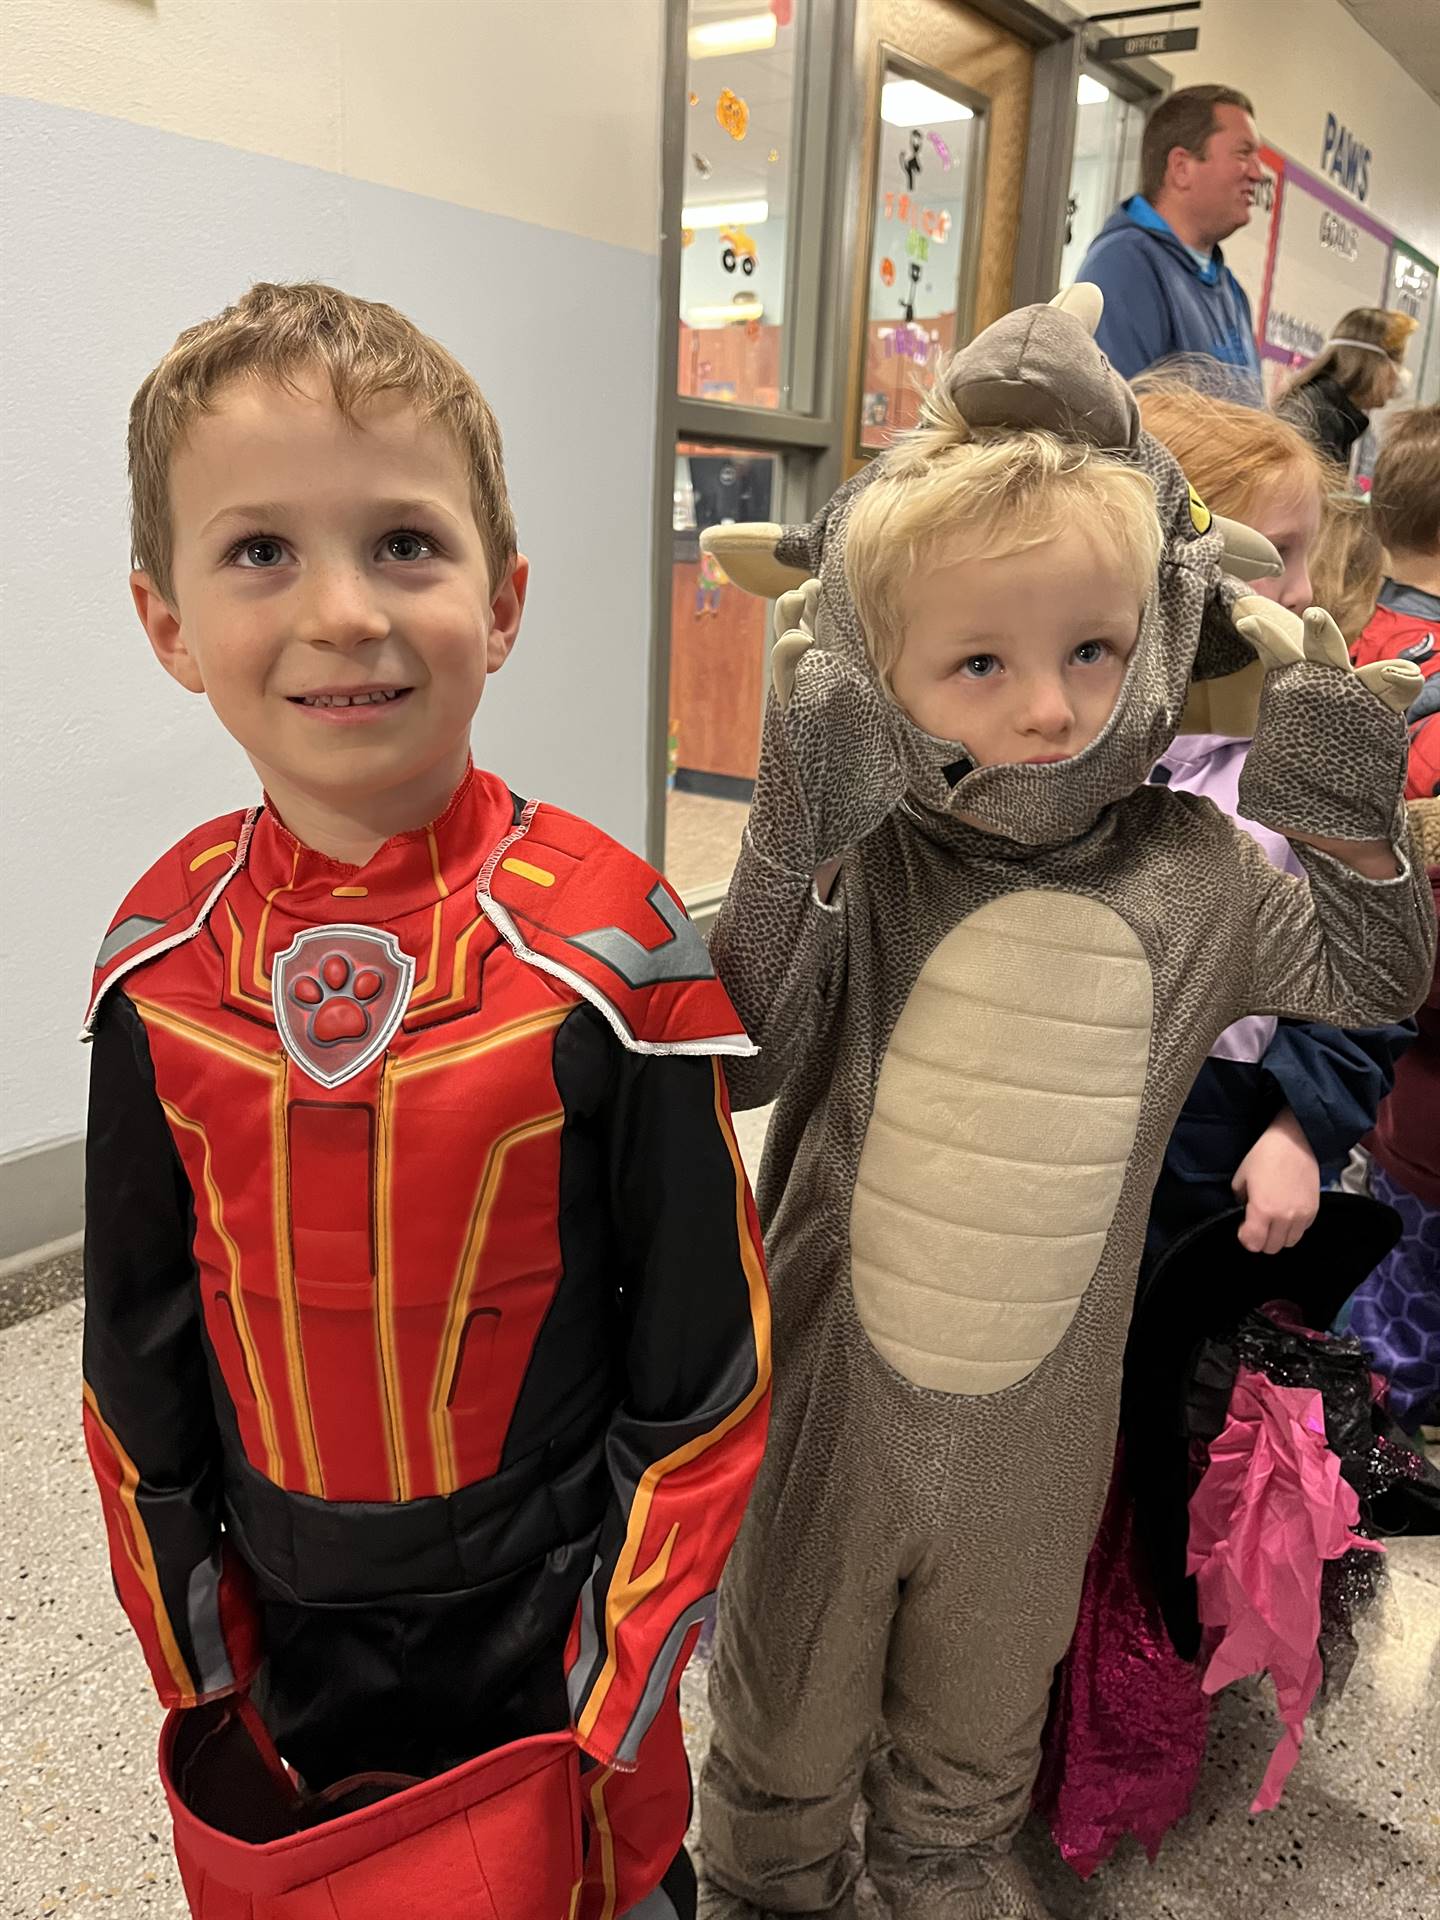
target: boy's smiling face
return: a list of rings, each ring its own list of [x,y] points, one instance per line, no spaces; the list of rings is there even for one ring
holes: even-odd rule
[[[961,742],[976,766],[1063,760],[1079,753],[1100,734],[1114,708],[1139,631],[1142,604],[1133,569],[1072,527],[1047,543],[1013,555],[945,560],[944,551],[912,573],[903,585],[904,642],[889,679],[894,698],[920,727],[943,740]]]
[[[221,390],[175,451],[170,470],[174,591],[168,604],[144,572],[131,580],[138,610],[161,664],[188,690],[205,693],[225,727],[243,746],[288,826],[306,843],[335,852],[424,824],[442,811],[467,762],[470,723],[488,675],[504,663],[517,633],[528,574],[523,557],[492,583],[460,449],[440,426],[423,421],[405,395],[387,395],[363,407],[355,423],[341,415],[323,375],[298,381],[295,390],[248,378]]]

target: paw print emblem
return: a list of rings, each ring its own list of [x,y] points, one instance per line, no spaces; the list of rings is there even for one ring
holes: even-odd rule
[[[291,1000],[306,1010],[306,1034],[313,1044],[327,1047],[346,1041],[365,1040],[371,1031],[371,1016],[367,1006],[381,995],[386,984],[384,976],[376,967],[355,968],[343,952],[330,952],[322,958],[315,973],[301,974],[289,988]]]
[[[333,1088],[363,1070],[387,1048],[403,1017],[415,976],[415,963],[391,933],[365,927],[343,925],[305,929],[275,961],[272,975],[272,1000],[279,1039],[294,1062],[323,1087]]]

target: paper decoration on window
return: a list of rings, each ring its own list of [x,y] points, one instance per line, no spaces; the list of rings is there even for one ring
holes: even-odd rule
[[[948,238],[952,223],[949,210],[924,208],[907,193],[886,190],[883,217],[887,220],[897,219],[906,226],[919,227],[928,237],[942,243]]]
[[[699,618],[708,613],[713,616],[718,615],[721,591],[730,581],[718,560],[711,554],[702,549],[698,569],[695,617]]]
[[[930,130],[927,137],[941,161],[943,169],[947,171],[952,167],[952,157],[946,143],[935,131]]]
[[[769,162],[773,164],[778,161],[779,156],[778,149],[773,148],[769,150],[768,158]]]
[[[721,228],[719,236],[722,245],[721,264],[726,272],[733,273],[738,265],[746,276],[752,276],[756,270],[757,256],[755,242],[742,227],[727,227]]]
[[[912,131],[910,135],[910,152],[901,151],[900,164],[907,177],[907,184],[913,190],[917,176],[923,171],[920,153],[924,138],[919,129]]]
[[[695,90],[690,90],[688,97],[688,105],[693,108],[699,103],[699,95]]]
[[[718,97],[715,111],[718,124],[737,142],[745,138],[748,130],[749,112],[746,102],[730,88],[724,88]]]
[[[893,260],[887,256],[882,259],[879,270],[882,283],[887,287],[893,286],[895,278],[895,266]]]
[[[682,227],[681,232],[681,241],[682,249],[687,248],[692,245],[695,237],[695,229],[688,227]]]

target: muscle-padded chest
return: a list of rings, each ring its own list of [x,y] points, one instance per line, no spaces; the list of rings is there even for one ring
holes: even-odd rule
[[[1041,891],[1010,894],[981,908],[952,930],[928,958],[895,1028],[881,1068],[855,1188],[851,1220],[854,1298],[861,1323],[883,1358],[918,1386],[960,1394],[994,1393],[1021,1380],[1058,1346],[1096,1270],[1132,1151],[1146,1076],[1152,1021],[1152,979],[1139,939],[1114,911],[1084,896]]]
[[[206,1324],[251,1462],[278,1485],[335,1499],[400,1499],[451,1491],[498,1469],[516,1393],[561,1275],[558,1215],[563,1108],[553,1066],[557,1031],[574,1005],[482,928],[448,940],[437,919],[435,950],[416,940],[413,1009],[378,1058],[333,1088],[307,1075],[281,1045],[269,1007],[264,960],[234,950],[229,923],[135,976],[127,989],[145,1024],[159,1094],[195,1201],[195,1250]]]

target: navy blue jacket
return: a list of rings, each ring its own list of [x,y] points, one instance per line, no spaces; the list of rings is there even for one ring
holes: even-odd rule
[[[1142,196],[1137,194],[1118,206],[1087,252],[1077,277],[1100,287],[1106,304],[1096,337],[1103,352],[1127,380],[1175,354],[1203,354],[1238,368],[1253,378],[1256,403],[1261,400],[1260,369],[1249,302],[1217,246],[1208,265],[1202,265]]]

